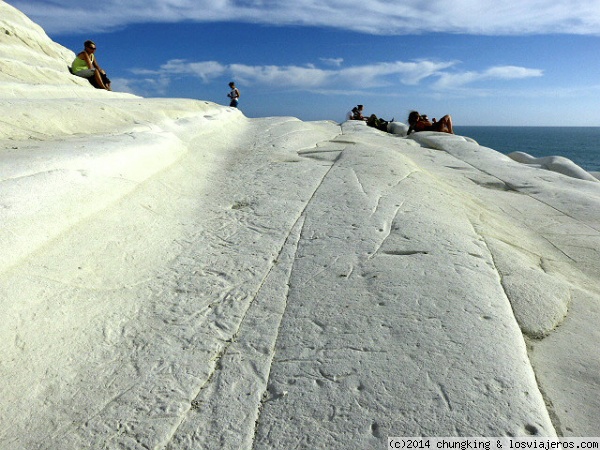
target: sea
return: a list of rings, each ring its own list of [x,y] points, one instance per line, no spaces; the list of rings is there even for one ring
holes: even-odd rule
[[[523,152],[535,157],[556,156],[562,156],[569,159],[587,171],[600,172],[600,127],[517,127],[495,126],[455,126],[454,130],[456,134],[472,138],[482,146],[488,147],[505,154],[517,151]]]

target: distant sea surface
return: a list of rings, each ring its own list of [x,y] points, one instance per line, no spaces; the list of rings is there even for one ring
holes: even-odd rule
[[[456,134],[472,138],[482,146],[488,147],[505,154],[517,151],[525,152],[535,157],[556,156],[566,157],[587,171],[600,171],[600,127],[508,127],[486,126],[455,126],[454,129]]]

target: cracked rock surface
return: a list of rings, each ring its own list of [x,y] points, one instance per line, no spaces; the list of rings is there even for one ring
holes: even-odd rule
[[[0,245],[0,449],[191,449],[384,448],[389,436],[595,436],[600,432],[599,334],[600,302],[600,184],[521,164],[460,136],[422,133],[406,138],[380,132],[359,123],[305,122],[286,117],[249,119],[236,110],[201,101],[140,98],[116,93],[97,94],[53,67],[51,87],[36,79],[20,80],[13,75],[39,46],[50,56],[67,53],[2,2],[2,24],[11,34],[0,45],[5,70],[0,76]],[[92,125],[83,132],[80,125],[83,110]]]
[[[85,445],[130,448],[330,448],[334,444],[379,449],[392,435],[594,435],[599,402],[587,376],[597,371],[597,351],[594,341],[598,299],[596,218],[598,198],[586,192],[586,182],[523,167],[512,161],[485,168],[475,152],[463,157],[371,130],[358,124],[306,123],[290,118],[252,119],[220,112],[236,132],[227,131],[198,114],[179,135],[182,156],[123,192],[121,181],[107,182],[107,168],[93,160],[105,157],[104,144],[75,142],[88,146],[87,178],[74,184],[71,177],[37,179],[32,185],[41,191],[52,182],[63,190],[58,213],[71,215],[70,223],[33,251],[25,252],[1,272],[3,309],[1,385],[3,425],[0,440],[12,448],[80,448]],[[116,200],[84,215],[86,202],[96,201],[78,188],[86,183]],[[4,209],[5,223],[13,225],[6,239],[19,234],[19,222]],[[498,183],[525,184],[526,188],[496,189]],[[21,179],[7,178],[2,185],[11,187]],[[11,157],[4,157],[3,167],[10,172]],[[200,137],[189,129],[205,127]],[[59,227],[61,215],[51,216]],[[221,110],[211,105],[212,117]]]

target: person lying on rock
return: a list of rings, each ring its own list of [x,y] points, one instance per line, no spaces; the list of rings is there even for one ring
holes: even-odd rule
[[[437,122],[435,118],[430,122],[426,115],[422,115],[417,111],[412,111],[408,116],[409,129],[407,135],[414,131],[416,132],[423,131],[434,131],[443,132],[451,134],[454,134],[453,129],[452,120],[450,115],[445,115]]]
[[[84,44],[84,50],[80,53],[77,56],[72,63],[71,70],[74,75],[88,79],[94,87],[101,89],[111,90],[110,81],[105,72],[97,63],[94,53],[96,49],[96,45],[92,40],[87,40]]]
[[[387,121],[381,118],[379,118],[374,114],[372,114],[367,120],[367,125],[378,129],[381,131],[387,132],[388,124],[394,120],[393,118],[391,121]]]

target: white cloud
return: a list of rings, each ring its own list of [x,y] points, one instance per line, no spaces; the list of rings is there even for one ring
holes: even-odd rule
[[[327,89],[342,86],[369,88],[396,85],[400,83],[408,85],[415,85],[426,78],[434,76],[444,76],[443,70],[457,64],[453,62],[418,61],[412,62],[384,62],[372,64],[331,69],[318,68],[313,64],[308,64],[304,66],[290,65],[286,66],[233,64],[227,66],[215,61],[193,62],[177,59],[163,64],[158,70],[138,69],[132,69],[133,73],[146,76],[151,75],[165,77],[180,75],[196,76],[207,82],[222,76],[227,75],[245,84],[252,85],[264,85],[298,89]]]
[[[349,84],[369,87],[376,86],[382,86],[390,83],[391,79],[387,77],[392,76],[395,82],[399,81],[408,85],[417,85],[421,80],[440,73],[440,71],[454,65],[454,62],[436,62],[423,60],[414,62],[404,62],[400,61],[388,63],[380,63],[369,65],[358,66],[341,69],[338,74],[341,79]]]
[[[180,75],[194,76],[198,77],[207,83],[223,75],[227,71],[227,67],[215,61],[191,62],[180,59],[173,59],[164,64],[157,70],[138,68],[131,69],[131,72],[137,75],[148,76],[171,77],[171,76]]]
[[[137,76],[135,79],[117,78],[111,78],[111,85],[112,89],[118,92],[123,92],[143,96],[147,96],[166,95],[170,84],[170,79],[167,77],[162,75],[157,77],[148,76],[143,78]]]
[[[328,84],[336,72],[319,69],[311,66],[304,67],[296,66],[252,66],[240,64],[231,64],[229,68],[233,77],[234,78],[248,84],[257,84],[279,86],[293,88],[308,88],[319,87]]]
[[[600,2],[596,0],[526,0],[519,2],[500,2],[496,0],[442,0],[426,3],[409,0],[297,0],[293,2],[282,0],[263,1],[241,0],[135,0],[104,0],[100,2],[82,2],[78,0],[9,0],[9,3],[20,9],[51,33],[69,32],[73,24],[85,23],[89,31],[125,26],[130,23],[195,21],[200,22],[231,21],[283,25],[289,24],[338,28],[377,34],[407,34],[427,32],[443,32],[488,35],[507,35],[563,33],[600,35]]]
[[[435,75],[441,70],[453,66],[454,62],[433,62],[429,61],[407,62],[389,62],[335,69],[320,69],[313,65],[299,66],[253,66],[238,64],[229,65],[229,69],[233,77],[248,84],[276,85],[284,87],[309,89],[331,87],[338,85],[366,88],[393,85],[400,83],[414,85],[425,78]]]
[[[533,69],[515,66],[496,66],[483,71],[471,71],[459,73],[440,73],[438,81],[434,84],[434,88],[439,89],[455,89],[475,82],[487,80],[509,80],[530,78],[543,76],[543,71],[538,69]]]
[[[344,61],[343,58],[320,58],[320,59],[323,63],[331,66],[340,67]]]
[[[188,62],[184,60],[177,59],[175,60],[170,60],[160,68],[161,73],[168,74],[178,74],[198,76],[200,78],[205,82],[208,82],[223,75],[226,71],[227,67],[215,61],[193,62]]]
[[[522,67],[514,66],[496,66],[485,71],[484,74],[487,78],[512,79],[517,79],[543,76],[543,71],[538,69],[531,69]]]
[[[175,76],[191,76],[200,78],[206,83],[221,77],[226,76],[243,85],[266,86],[281,89],[307,90],[324,92],[331,91],[346,91],[371,89],[392,90],[399,85],[413,86],[422,84],[427,78],[433,81],[428,85],[435,90],[459,90],[469,84],[484,80],[512,80],[543,76],[542,70],[515,66],[495,66],[485,70],[460,72],[457,61],[435,61],[423,60],[406,62],[400,61],[379,63],[330,69],[322,69],[313,64],[280,66],[270,65],[223,64],[215,61],[193,62],[176,59],[169,61],[156,70],[138,69],[131,70],[135,74],[159,79],[158,86],[166,86],[166,81]]]

